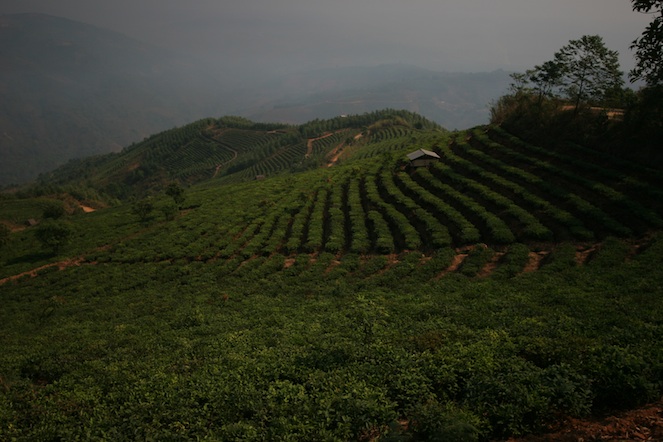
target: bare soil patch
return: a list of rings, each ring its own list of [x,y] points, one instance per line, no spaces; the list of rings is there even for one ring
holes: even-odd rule
[[[43,270],[54,267],[56,267],[61,271],[74,266],[79,266],[86,260],[82,257],[77,258],[65,260],[41,266],[19,274],[0,279],[0,286],[8,282],[14,281],[23,277],[27,276],[34,277],[38,276],[38,273]]]
[[[469,253],[457,253],[454,257],[449,267],[436,276],[435,279],[440,279],[450,273],[454,272],[459,269],[459,268],[467,257]]]
[[[548,251],[543,251],[539,252],[529,252],[529,258],[528,262],[523,269],[522,273],[527,273],[535,271],[539,269],[543,260],[550,252]]]
[[[613,442],[638,441],[663,441],[663,400],[637,409],[624,412],[608,417],[599,418],[579,419],[567,418],[556,428],[551,429],[551,433],[540,435],[533,435],[520,438],[511,438],[506,442],[550,442],[609,441]]]
[[[580,249],[576,252],[575,259],[576,263],[580,266],[585,264],[589,259],[601,246],[597,244],[590,247]]]
[[[330,152],[328,156],[330,157],[329,161],[328,162],[327,167],[331,167],[338,162],[339,159],[343,152],[343,148],[345,147],[345,143],[341,143]]]
[[[498,267],[499,263],[505,254],[504,252],[495,252],[490,261],[478,272],[477,276],[481,278],[485,278],[491,276],[495,269]]]

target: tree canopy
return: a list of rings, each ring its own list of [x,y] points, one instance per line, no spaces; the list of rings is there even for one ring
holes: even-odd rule
[[[610,50],[605,46],[602,37],[595,35],[591,36],[587,35],[577,40],[573,40],[556,52],[553,59],[531,69],[522,74],[513,74],[512,78],[516,81],[515,89],[520,91],[527,90],[538,95],[539,102],[545,97],[562,97],[573,101],[576,108],[583,102],[600,103],[606,100],[616,91],[621,90],[623,84],[622,73],[619,67],[618,52]]]
[[[596,35],[592,36],[584,36],[577,40],[572,40],[555,54],[554,64],[558,65],[561,76],[561,85],[568,98],[574,101],[576,109],[582,101],[600,102],[609,96],[610,92],[620,88],[623,84],[622,73],[619,67],[618,52],[609,50],[604,43],[602,37]]]
[[[632,42],[631,49],[635,49],[636,66],[630,73],[630,78],[632,82],[639,80],[643,80],[650,86],[663,85],[663,0],[633,0],[633,10],[639,12],[653,14],[654,18],[644,31],[641,36]]]
[[[5,245],[9,243],[11,230],[5,225],[6,224],[0,223],[0,248],[4,247]]]
[[[51,219],[43,221],[36,231],[35,235],[38,241],[42,244],[43,248],[52,250],[54,254],[58,254],[68,243],[73,232],[71,226],[67,223],[61,221],[49,220]]]
[[[178,207],[182,204],[185,198],[184,194],[184,190],[179,183],[175,182],[171,182],[167,187],[165,191],[166,195],[170,196]]]

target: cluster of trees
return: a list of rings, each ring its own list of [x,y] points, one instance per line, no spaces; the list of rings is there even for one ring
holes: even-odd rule
[[[663,0],[633,0],[633,10],[639,12],[653,15],[653,19],[640,37],[633,41],[631,48],[635,50],[636,66],[630,73],[630,77],[633,81],[638,80],[644,80],[650,88],[663,85]]]
[[[624,84],[625,75],[620,69],[617,51],[608,49],[599,35],[586,35],[576,40],[572,40],[554,54],[553,58],[524,72],[512,74],[513,81],[510,93],[500,98],[491,109],[491,121],[527,139],[550,147],[561,142],[572,142],[640,161],[663,165],[663,157],[658,148],[663,142],[663,0],[632,0],[633,11],[652,14],[652,21],[639,38],[631,42],[637,65],[627,75],[631,82],[643,82],[645,86],[636,92]]]
[[[554,58],[523,73],[511,74],[514,81],[512,88],[517,92],[529,91],[535,94],[540,102],[546,97],[563,97],[572,101],[576,109],[584,102],[599,104],[617,105],[624,104],[623,73],[619,68],[618,52],[608,49],[599,35],[586,35],[577,40],[572,40],[554,54]],[[636,67],[628,73],[631,81],[645,81],[649,88],[663,85],[663,0],[633,0],[633,10],[654,15],[653,20],[640,37],[632,42],[631,49],[635,49]]]
[[[310,138],[318,136],[328,131],[334,131],[349,128],[361,128],[370,126],[384,120],[389,121],[398,121],[400,124],[417,129],[439,129],[440,126],[415,113],[403,110],[387,109],[369,112],[363,114],[342,116],[326,120],[321,120],[317,119],[300,126],[300,133],[305,137]]]
[[[185,199],[184,190],[178,182],[171,182],[166,186],[164,194],[172,199],[172,203],[165,202],[160,205],[159,209],[163,214],[166,220],[172,220],[180,209]],[[151,215],[155,208],[155,205],[151,197],[147,197],[142,199],[136,200],[132,203],[131,212],[138,217],[141,223],[145,223],[149,220]]]
[[[523,73],[513,73],[512,77],[514,81],[512,87],[517,94],[527,93],[535,95],[539,104],[546,98],[565,98],[572,102],[577,113],[581,103],[587,103],[601,105],[609,104],[618,106],[623,103],[623,72],[619,69],[618,52],[610,50],[605,46],[602,37],[595,35],[591,36],[587,35],[577,40],[572,40],[554,54],[554,58]]]

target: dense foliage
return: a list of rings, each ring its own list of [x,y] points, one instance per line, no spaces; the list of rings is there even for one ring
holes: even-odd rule
[[[8,245],[0,249],[0,347],[0,439],[37,440],[277,440],[484,440],[541,431],[561,414],[575,416],[637,404],[661,396],[663,373],[661,298],[663,242],[662,172],[576,144],[544,149],[494,125],[451,134],[391,116],[381,116],[360,129],[334,126],[347,120],[310,124],[299,159],[319,148],[324,163],[337,156],[331,167],[244,181],[225,174],[185,189],[171,181],[157,195],[91,213],[68,215],[69,243],[44,254],[34,226],[10,233]],[[248,121],[235,121],[218,138],[232,134],[234,146],[242,146],[240,131],[251,140],[303,136],[286,127],[268,129],[285,133],[257,135]],[[47,201],[31,206],[8,198],[0,201],[0,219],[42,213]],[[420,147],[437,152],[442,160],[426,169],[409,168],[404,155]],[[138,212],[141,201],[155,210]],[[179,209],[174,197],[186,198]]]
[[[624,104],[618,100],[623,99],[622,86],[623,82],[618,59],[618,53],[607,48],[599,35],[590,36],[586,35],[577,40],[573,40],[556,52],[553,59],[522,73],[515,73],[511,75],[515,82],[512,86],[516,94],[531,93],[537,96],[537,101],[540,105],[545,97],[554,97],[567,99],[573,104],[576,114],[581,104],[619,106]]]
[[[631,49],[635,49],[636,67],[630,72],[630,76],[633,81],[638,80],[645,80],[649,87],[663,86],[663,1],[659,0],[632,0],[633,6],[633,10],[638,12],[652,14],[653,18],[651,22],[647,27],[640,37],[633,41]]]

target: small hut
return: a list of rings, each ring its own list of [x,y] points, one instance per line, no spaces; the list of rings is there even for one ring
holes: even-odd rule
[[[440,160],[440,156],[436,153],[428,150],[422,149],[407,154],[411,167],[426,167]]]

